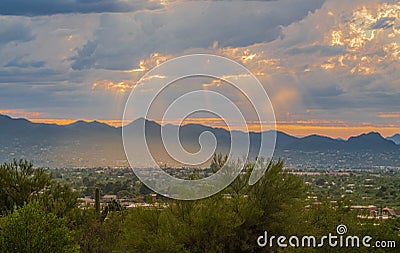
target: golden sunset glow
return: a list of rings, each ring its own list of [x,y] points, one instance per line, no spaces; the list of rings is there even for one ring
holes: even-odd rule
[[[78,120],[70,119],[54,119],[36,118],[29,118],[29,122],[30,121],[34,123],[52,124],[61,125],[66,125],[71,124],[77,121]],[[90,122],[91,121],[85,120],[86,122]]]
[[[108,80],[101,80],[94,82],[92,85],[92,89],[102,88],[103,89],[112,91],[123,92],[129,91],[136,86],[136,82],[128,80],[118,81],[120,82],[115,82]]]
[[[253,60],[257,55],[255,54],[251,54],[249,50],[247,50],[244,53],[243,57],[242,55],[242,62],[245,63],[245,62]]]
[[[27,118],[34,117],[38,117],[42,114],[39,112],[30,112],[22,110],[4,109],[2,110],[0,110],[0,114],[9,115],[11,115],[15,117],[22,117]]]
[[[57,119],[33,118],[29,118],[29,121],[36,123],[50,124],[63,125],[68,125],[73,123],[77,121],[77,119]],[[98,122],[102,123],[115,127],[120,127],[124,125],[128,124],[132,121],[114,120],[96,120]],[[80,119],[86,122],[92,122],[95,120],[82,119]]]
[[[332,31],[331,37],[332,35],[331,44],[332,46],[339,45],[341,46],[344,45],[344,42],[342,42],[342,35],[341,31]]]

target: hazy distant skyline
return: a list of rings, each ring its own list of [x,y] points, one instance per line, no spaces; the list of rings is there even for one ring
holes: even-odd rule
[[[325,127],[317,126],[313,127],[308,125],[307,126],[295,125],[295,129],[291,129],[290,125],[286,127],[281,125],[275,130],[282,132],[298,137],[306,137],[315,134],[323,136],[328,136],[333,138],[348,139],[352,137],[373,132],[378,132],[385,137],[391,137],[395,134],[387,134],[383,131],[377,131],[376,128],[368,127],[345,127],[342,129],[347,131],[345,136],[342,132],[340,135],[335,134],[339,127]],[[94,122],[98,122],[117,128],[132,123],[134,120],[125,120],[124,122],[121,120],[99,120],[77,119],[26,119],[34,123],[63,125],[70,125],[80,121],[84,121],[88,123]],[[215,128],[221,128],[229,130],[222,120],[218,118],[186,118],[182,125],[193,124],[198,124],[208,126]],[[258,126],[259,125],[248,123],[248,132],[260,132]],[[163,125],[168,124],[179,125],[181,120],[171,121],[167,123],[155,120],[157,124]],[[238,130],[243,132],[247,132],[243,127],[233,124],[231,130]],[[314,129],[316,131],[310,133],[310,129]],[[388,129],[393,131],[398,129]]]
[[[192,53],[210,53],[227,57],[243,64],[259,79],[270,96],[276,115],[278,130],[299,136],[313,133],[345,138],[352,135],[378,130],[384,137],[400,132],[400,5],[397,1],[359,0],[353,1],[327,0],[227,1],[106,1],[49,1],[7,0],[0,2],[0,113],[18,117],[28,118],[35,122],[66,124],[78,119],[97,120],[113,125],[119,125],[127,96],[141,76],[154,66],[174,57]],[[213,87],[223,92],[230,92],[216,83],[203,83],[202,89]],[[221,123],[210,118],[194,121],[219,127]]]

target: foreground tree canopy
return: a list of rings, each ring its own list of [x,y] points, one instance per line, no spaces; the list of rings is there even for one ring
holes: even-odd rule
[[[13,162],[0,165],[0,212],[9,212],[31,201],[36,200],[46,209],[55,213],[59,216],[62,216],[77,206],[77,200],[78,194],[73,192],[69,186],[60,183],[53,180],[51,175],[47,173],[45,169],[41,168],[34,168],[32,163],[22,160],[19,161],[15,160]]]
[[[2,252],[46,252],[50,253],[63,252],[79,252],[79,245],[74,240],[73,235],[66,225],[65,219],[59,218],[53,213],[46,213],[37,201],[25,205],[11,214],[3,218],[1,222],[1,232],[0,243]]]
[[[14,209],[14,207],[21,207],[24,203],[29,201],[33,196],[46,188],[50,185],[50,177],[43,168],[34,169],[32,163],[21,160],[20,161],[14,160],[13,162],[4,164],[0,166],[0,211],[8,211]]]
[[[259,248],[256,239],[266,231],[271,235],[301,236],[306,235],[322,236],[328,233],[335,233],[337,225],[344,224],[351,229],[353,235],[369,235],[377,239],[395,241],[400,246],[399,234],[400,220],[383,221],[360,219],[344,199],[334,203],[330,199],[322,200],[316,208],[307,200],[308,188],[299,176],[288,173],[284,170],[282,161],[272,162],[261,162],[261,166],[266,166],[266,174],[255,184],[251,186],[247,182],[255,164],[248,162],[243,173],[225,190],[209,198],[193,201],[180,201],[165,199],[157,206],[144,208],[124,209],[117,200],[110,200],[100,211],[93,208],[78,208],[78,194],[68,186],[57,182],[43,169],[33,168],[32,164],[25,161],[16,161],[0,165],[0,209],[2,213],[0,220],[0,251],[5,252],[185,252],[266,252],[282,250],[276,247]],[[326,247],[321,249],[303,248],[288,248],[293,252],[321,251],[326,252],[369,252],[364,248],[345,248],[335,249]],[[216,171],[224,162],[224,156],[216,156],[212,169]]]

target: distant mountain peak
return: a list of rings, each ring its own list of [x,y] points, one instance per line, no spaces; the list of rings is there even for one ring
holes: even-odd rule
[[[131,122],[132,123],[142,123],[148,121],[148,120],[143,117],[139,117],[141,118],[138,118]]]
[[[308,136],[306,136],[299,139],[307,140],[308,139],[323,140],[338,141],[338,140],[333,139],[330,137],[321,135],[313,134]]]
[[[3,114],[0,114],[0,118],[4,118],[11,119],[11,117],[7,115]]]
[[[147,119],[142,117],[136,119],[135,120],[128,124],[129,125],[135,125],[148,124],[159,125],[158,123],[152,120]]]
[[[365,134],[361,134],[361,135],[349,138],[347,142],[352,145],[352,149],[356,149],[361,150],[365,149],[374,150],[388,150],[397,149],[396,144],[392,141],[385,139],[380,133],[376,132],[372,132]]]
[[[365,133],[361,134],[361,135],[350,137],[349,140],[351,139],[360,138],[371,138],[380,139],[384,140],[384,137],[378,132],[377,132],[371,131],[373,132]]]
[[[365,135],[373,136],[377,136],[382,137],[382,136],[379,132],[375,132],[373,131],[368,133]]]
[[[114,127],[109,125],[98,121],[97,120],[91,121],[78,120],[70,124],[64,126],[64,127],[69,128],[78,128],[76,129],[83,128],[116,128]]]
[[[11,121],[12,119],[12,118],[6,115],[0,114],[0,121]]]
[[[4,122],[8,122],[10,123],[14,121],[22,122],[26,123],[30,123],[34,124],[28,120],[24,118],[12,118],[11,116],[3,114],[0,114],[0,120]]]
[[[90,121],[90,122],[82,120],[78,120],[70,124],[64,125],[67,127],[78,127],[83,126],[96,125],[98,124],[94,124],[93,125],[94,121]],[[101,124],[100,122],[99,124]]]
[[[70,125],[79,125],[88,123],[82,120],[78,120],[72,123],[67,125],[67,126]]]

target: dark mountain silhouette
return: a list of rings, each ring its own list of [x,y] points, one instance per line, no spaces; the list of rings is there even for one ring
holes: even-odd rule
[[[276,148],[279,149],[285,149],[289,147],[289,145],[293,144],[294,143],[299,140],[299,138],[289,135],[285,133],[281,132],[278,131],[277,133],[276,140],[277,140],[276,144]]]
[[[380,133],[372,132],[367,134],[363,134],[354,137],[350,137],[347,141],[339,139],[333,139],[329,137],[321,136],[317,135],[313,135],[305,137],[291,143],[287,146],[285,148],[290,150],[294,149],[306,151],[332,151],[336,150],[353,151],[367,151],[365,150],[376,152],[395,150],[400,148],[392,141],[386,139],[379,134]]]
[[[16,158],[21,158],[31,160],[36,164],[42,166],[61,166],[65,167],[106,165],[107,161],[116,161],[125,160],[121,139],[120,129],[115,128],[98,122],[89,122],[79,121],[69,125],[60,126],[53,124],[47,124],[33,123],[23,119],[13,119],[4,115],[0,115],[0,161]]]
[[[312,135],[298,139],[291,143],[289,143],[285,147],[285,149],[290,150],[294,150],[313,151],[317,150],[318,151],[337,150],[344,149],[346,145],[346,142],[341,140],[333,139],[328,137],[316,135]]]
[[[347,140],[348,146],[345,148],[357,151],[358,150],[374,150],[387,151],[392,150],[398,148],[398,146],[392,141],[386,139],[380,134],[376,132],[372,132],[367,134],[362,134],[358,136],[349,138],[348,142]]]
[[[61,166],[66,167],[85,166],[126,166],[127,164],[122,142],[122,129],[113,127],[96,121],[90,122],[80,121],[64,126],[52,124],[33,123],[25,119],[14,119],[5,115],[0,115],[0,161],[21,158],[32,160],[37,164],[43,166]],[[335,139],[323,136],[315,135],[299,138],[277,131],[276,136],[277,140],[276,147],[276,152],[285,151],[333,151],[337,150],[349,152],[366,151],[376,153],[391,151],[399,151],[400,147],[391,140],[383,138],[380,134],[374,132],[353,137],[346,140]],[[143,119],[138,119],[127,125],[123,132],[130,134],[133,144],[141,137],[144,130],[149,144],[149,149],[159,162],[171,165],[175,165],[163,146],[161,138],[161,126],[155,122]],[[228,153],[230,147],[231,137],[230,132],[224,129],[195,124],[189,124],[179,128],[179,135],[182,146],[189,152],[194,153],[200,149],[199,136],[206,131],[213,133],[217,141],[217,152]],[[261,133],[250,132],[250,156],[256,156],[260,143]],[[140,159],[140,154],[144,147],[139,146],[134,149]],[[179,126],[165,125],[165,131],[170,130]],[[232,135],[245,135],[245,133],[233,130]],[[269,131],[266,135],[271,135],[275,132]]]

